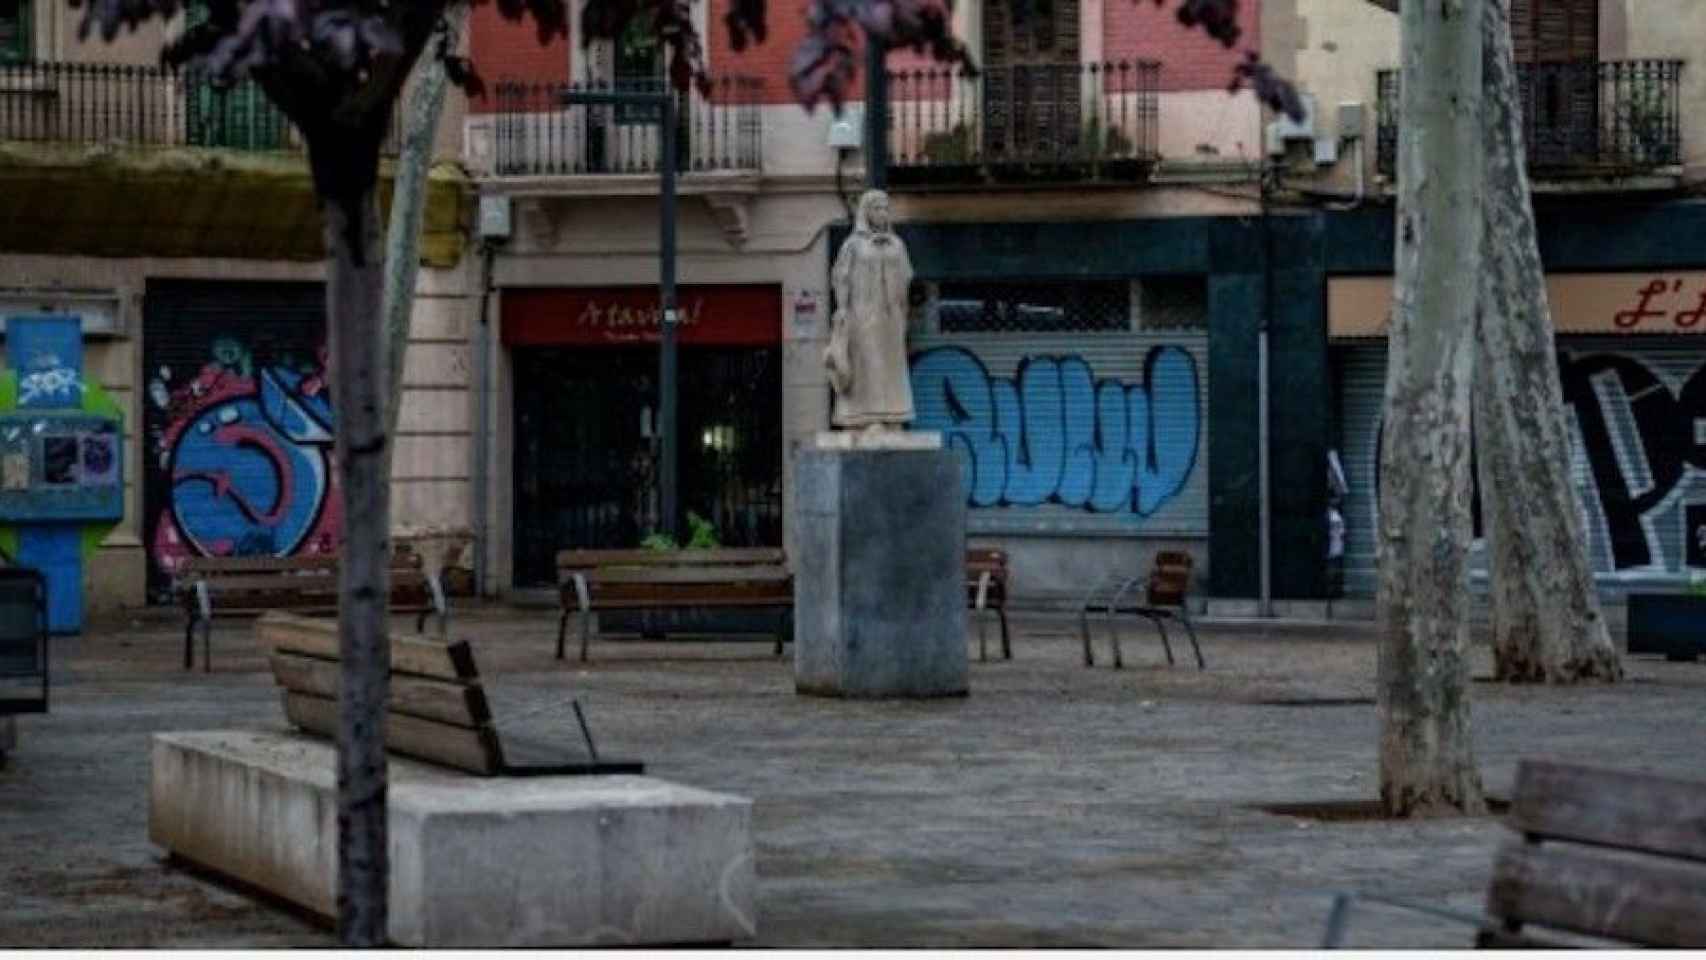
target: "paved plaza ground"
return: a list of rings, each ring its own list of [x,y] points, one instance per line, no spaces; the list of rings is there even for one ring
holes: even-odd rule
[[[1372,800],[1376,793],[1375,645],[1369,625],[1208,628],[1203,638],[1210,669],[1168,668],[1146,627],[1127,630],[1127,670],[1085,669],[1070,618],[1019,617],[1013,662],[972,662],[970,697],[936,702],[847,702],[797,697],[788,659],[774,660],[766,640],[597,643],[590,665],[553,660],[553,614],[491,609],[462,616],[453,632],[472,640],[503,730],[574,740],[568,697],[584,705],[603,753],[644,759],[657,777],[753,797],[760,931],[750,946],[1306,947],[1318,944],[1334,890],[1356,889],[1476,910],[1504,831],[1495,817],[1417,822],[1323,821],[1263,812],[1261,805]],[[213,674],[180,670],[181,640],[168,622],[119,622],[61,642],[52,714],[19,719],[19,743],[0,777],[0,946],[272,947],[334,945],[328,930],[293,913],[167,866],[145,837],[148,740],[154,730],[283,727],[270,675],[246,624],[219,625]],[[1534,689],[1475,684],[1474,723],[1482,772],[1493,795],[1508,794],[1519,757],[1544,757],[1706,779],[1706,664],[1630,659],[1631,682],[1610,688]],[[1469,930],[1373,908],[1353,918],[1351,946],[1467,946]]]

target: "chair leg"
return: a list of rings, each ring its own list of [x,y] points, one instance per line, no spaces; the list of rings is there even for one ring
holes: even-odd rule
[[[784,645],[786,641],[791,611],[784,609],[778,617],[778,623],[775,636],[774,655],[779,658],[783,655]]]
[[[1000,626],[1001,634],[1003,658],[1007,660],[1012,660],[1012,652],[1008,619],[1003,606],[996,608]]]
[[[1085,609],[1081,610],[1080,617],[1081,634],[1083,643],[1084,666],[1089,667],[1094,667],[1094,661],[1090,630],[1088,618],[1089,610],[1087,606]]]
[[[556,659],[563,660],[565,656],[566,630],[569,617],[569,611],[565,608],[561,613],[559,623],[559,630],[557,640],[556,655]]]
[[[979,658],[980,662],[987,662],[987,651],[986,647],[987,635],[987,612],[974,610],[977,615],[978,638]]]
[[[424,634],[424,626],[430,611],[423,610],[418,613],[416,620],[416,634]]]
[[[583,663],[588,661],[588,651],[591,635],[592,611],[583,611],[581,617],[581,644],[580,659]]]
[[[184,660],[183,667],[186,671],[193,670],[193,656],[194,634],[197,622],[193,617],[187,620],[184,635]]]
[[[1151,621],[1156,627],[1159,633],[1164,649],[1169,667],[1176,665],[1165,626],[1165,618],[1161,617],[1151,617]]]
[[[1107,620],[1113,654],[1115,669],[1123,669],[1123,652],[1120,645],[1119,633],[1117,627],[1117,620],[1114,614],[1110,611]]]
[[[212,619],[203,620],[204,669],[204,673],[211,673],[211,643]]]
[[[1200,670],[1206,669],[1206,664],[1200,649],[1193,625],[1187,616],[1181,615],[1179,619],[1184,624]]]

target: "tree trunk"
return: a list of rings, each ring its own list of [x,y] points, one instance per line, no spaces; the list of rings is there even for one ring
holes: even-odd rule
[[[387,936],[387,770],[384,735],[390,664],[387,623],[389,535],[389,485],[385,472],[387,373],[379,323],[383,281],[377,196],[371,182],[353,199],[340,204],[335,194],[323,202],[328,263],[328,302],[334,407],[337,418],[335,455],[344,499],[345,539],[341,554],[339,611],[341,671],[338,742],[338,929],[345,946],[381,946]],[[372,165],[378,162],[376,138]]]
[[[1388,814],[1396,816],[1485,812],[1482,788],[1473,755],[1468,692],[1467,553],[1471,538],[1469,463],[1470,386],[1474,371],[1476,284],[1482,235],[1480,115],[1482,0],[1442,0],[1401,5],[1402,63],[1396,294],[1391,326],[1379,495],[1379,690],[1381,797]]]
[[[384,307],[385,349],[390,388],[386,436],[395,437],[401,408],[403,371],[408,343],[420,253],[420,236],[427,195],[427,186],[439,124],[448,86],[448,77],[442,58],[429,56],[422,65],[420,78],[406,102],[401,147],[393,188],[390,220],[386,236]],[[447,48],[454,53],[470,7],[460,2],[446,11]],[[389,478],[393,446],[386,445],[385,470]]]
[[[1485,139],[1486,198],[1475,398],[1475,437],[1490,578],[1495,675],[1503,681],[1564,683],[1620,679],[1622,668],[1601,611],[1587,555],[1581,508],[1570,474],[1570,447],[1526,165],[1508,0],[1485,0],[1483,111]]]

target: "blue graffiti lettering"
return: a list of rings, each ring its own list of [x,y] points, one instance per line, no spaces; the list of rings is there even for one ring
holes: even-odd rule
[[[1128,385],[1112,379],[1097,381],[1083,358],[1036,356],[1022,360],[1013,379],[991,376],[977,355],[959,347],[938,347],[913,356],[911,376],[916,408],[915,430],[942,432],[947,445],[962,452],[967,503],[978,508],[1035,506],[1050,502],[1101,513],[1128,511],[1149,517],[1183,488],[1195,466],[1201,428],[1196,363],[1191,354],[1175,345],[1150,348],[1142,385]]]

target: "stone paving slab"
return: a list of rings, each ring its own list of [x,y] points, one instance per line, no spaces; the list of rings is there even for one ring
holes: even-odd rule
[[[1021,618],[1012,662],[971,663],[971,695],[961,700],[878,704],[796,697],[788,658],[773,659],[766,642],[605,642],[591,664],[552,660],[554,618],[546,612],[463,614],[452,629],[472,640],[502,725],[533,738],[579,738],[567,700],[580,699],[602,751],[646,760],[649,774],[752,798],[758,881],[757,946],[1124,946],[1312,947],[1320,940],[1333,890],[1359,889],[1473,910],[1479,906],[1502,829],[1495,819],[1324,823],[1262,812],[1263,803],[1372,800],[1377,752],[1373,688],[1376,649],[1367,626],[1348,624],[1310,630],[1210,629],[1202,636],[1209,671],[1165,667],[1158,644],[1140,629],[1126,630],[1127,670],[1085,669],[1070,618]],[[327,946],[331,934],[286,911],[165,866],[145,835],[148,738],[153,731],[194,727],[281,728],[281,712],[260,652],[239,625],[218,631],[214,674],[178,670],[181,639],[169,626],[116,624],[61,644],[54,659],[63,666],[52,715],[19,719],[19,741],[0,780],[0,946]],[[1476,684],[1473,717],[1483,775],[1494,794],[1509,790],[1518,759],[1532,755],[1706,779],[1706,745],[1697,734],[1706,665],[1630,659],[1628,684],[1558,691]],[[1443,922],[1372,909],[1352,922],[1354,946],[1464,947],[1468,933]],[[1314,700],[1337,705],[1270,705]]]

